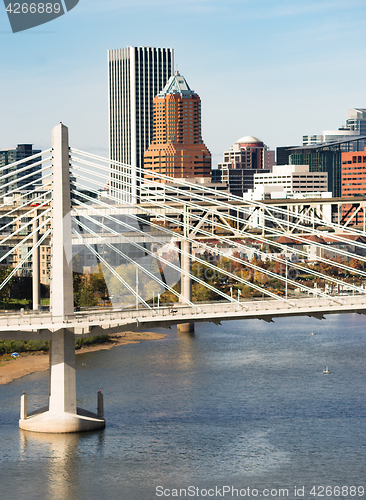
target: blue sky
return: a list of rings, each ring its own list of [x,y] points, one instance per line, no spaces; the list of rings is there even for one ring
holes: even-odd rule
[[[244,135],[255,135],[271,147],[301,144],[302,135],[337,128],[345,122],[349,107],[366,107],[366,0],[228,0],[219,2],[215,0],[80,0],[78,5],[67,14],[45,25],[16,34],[12,34],[4,7],[0,5],[0,55],[1,121],[0,148],[12,147],[19,143],[31,143],[42,149],[50,146],[52,127],[61,121],[69,127],[71,145],[107,157],[108,145],[107,49],[134,46],[174,47],[176,66],[201,98],[203,139],[213,155],[213,167],[222,159],[222,152]]]

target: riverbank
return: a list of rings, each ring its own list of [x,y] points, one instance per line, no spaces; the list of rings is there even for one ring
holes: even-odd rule
[[[8,384],[14,380],[36,372],[45,371],[49,369],[49,357],[48,352],[28,352],[21,354],[18,358],[14,359],[9,355],[0,356],[0,385]],[[110,349],[116,346],[137,343],[148,340],[157,340],[165,338],[167,335],[153,332],[143,332],[139,333],[133,332],[124,332],[124,333],[112,335],[106,342],[81,347],[75,351],[77,355],[89,352]]]

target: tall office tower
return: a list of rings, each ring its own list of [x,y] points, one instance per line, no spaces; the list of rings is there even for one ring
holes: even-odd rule
[[[183,76],[177,70],[164,88],[154,99],[154,133],[152,143],[145,153],[144,160],[145,177],[148,178],[147,170],[151,170],[174,178],[211,177],[211,154],[203,142],[201,135],[201,103],[199,95],[191,90]]]
[[[144,153],[151,143],[153,135],[153,99],[164,87],[170,77],[174,72],[174,52],[172,48],[136,47],[131,46],[123,49],[108,50],[109,72],[109,121],[110,143],[110,159],[126,164],[130,167],[122,168],[111,166],[110,187],[111,193],[122,201],[129,201],[138,202],[141,173],[139,169],[143,168]]]
[[[2,196],[9,192],[14,190],[25,189],[30,190],[35,189],[37,183],[40,183],[42,175],[40,171],[42,165],[37,165],[24,172],[18,173],[18,169],[23,169],[24,167],[40,161],[41,157],[40,156],[20,165],[7,168],[0,170],[0,195]],[[33,150],[32,145],[30,144],[19,144],[16,148],[8,150],[6,149],[0,151],[0,168],[1,168],[41,152],[40,150]],[[29,177],[23,178],[26,174]]]

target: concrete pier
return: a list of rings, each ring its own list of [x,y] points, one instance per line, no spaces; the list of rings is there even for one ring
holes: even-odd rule
[[[192,247],[191,243],[187,240],[183,240],[181,243],[181,249],[186,253],[181,255],[181,269],[186,273],[181,273],[181,294],[186,300],[192,301],[192,280],[190,276],[192,269],[192,261],[189,257],[192,253]],[[194,322],[188,322],[188,323],[177,324],[177,331],[184,333],[194,333]],[[182,299],[179,301],[183,302]]]

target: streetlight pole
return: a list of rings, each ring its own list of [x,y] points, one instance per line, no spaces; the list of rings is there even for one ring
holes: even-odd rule
[[[139,283],[138,278],[138,268],[136,268],[136,310],[138,309],[139,305],[139,291],[138,287]]]
[[[285,277],[286,294],[286,301],[288,297],[288,262],[286,258],[286,262]]]

